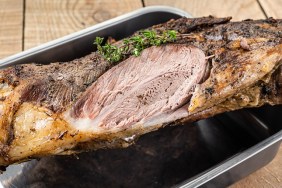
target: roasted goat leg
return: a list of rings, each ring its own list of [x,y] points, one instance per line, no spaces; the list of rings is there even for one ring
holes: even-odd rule
[[[240,22],[230,22],[230,18],[202,17],[204,18],[182,18],[148,28],[157,32],[168,30],[176,30],[178,34],[177,38],[173,43],[150,47],[144,50],[139,57],[131,56],[115,65],[103,59],[99,53],[95,52],[82,58],[67,62],[52,63],[48,65],[32,64],[16,65],[0,71],[0,165],[5,165],[35,157],[50,155],[59,155],[103,148],[128,147],[139,136],[148,132],[156,130],[166,125],[189,121],[195,121],[228,111],[249,107],[257,107],[266,104],[277,105],[282,103],[282,20],[269,19],[263,20],[247,20]]]

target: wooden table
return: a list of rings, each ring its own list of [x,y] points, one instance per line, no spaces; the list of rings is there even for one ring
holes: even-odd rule
[[[249,18],[256,19],[265,18],[271,16],[275,18],[282,18],[282,0],[121,0],[117,1],[113,0],[37,0],[0,0],[0,58],[5,57],[30,48],[65,35],[74,32],[103,21],[145,6],[156,5],[167,5],[177,7],[190,13],[194,16],[204,16],[208,15],[223,16],[231,16],[236,20],[240,20]],[[243,187],[282,187],[282,145],[278,154],[270,164],[231,186],[232,188]]]

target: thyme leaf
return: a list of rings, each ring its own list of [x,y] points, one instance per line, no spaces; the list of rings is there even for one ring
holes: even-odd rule
[[[150,30],[145,30],[143,31],[142,31],[137,35],[123,40],[123,44],[122,45],[118,47],[107,43],[103,45],[104,38],[98,37],[97,36],[94,42],[94,43],[97,47],[98,52],[108,61],[114,63],[118,62],[126,58],[126,56],[130,55],[131,54],[135,56],[139,56],[144,49],[149,47],[152,46],[159,46],[166,43],[175,41],[177,37],[177,32],[174,30],[169,30],[165,31],[164,30],[162,34],[157,34],[156,31]]]

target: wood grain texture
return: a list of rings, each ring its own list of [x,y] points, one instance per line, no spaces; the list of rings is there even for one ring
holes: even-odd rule
[[[8,56],[21,51],[22,49],[22,34],[23,12],[23,0],[0,0],[0,59],[4,57]]]
[[[241,1],[235,0],[179,0],[175,1],[171,0],[144,0],[146,6],[155,5],[166,5],[176,7],[184,10],[191,14],[195,17],[198,17],[210,15],[217,16],[217,17],[232,16],[234,20],[241,20],[249,18],[256,19],[265,18],[265,17],[256,0],[245,0]]]
[[[281,20],[282,16],[282,0],[258,0],[260,3],[265,12],[268,17],[280,18]]]
[[[282,145],[281,145],[277,155],[276,156],[272,162],[271,162],[266,166],[252,174],[238,182],[228,188],[241,188],[245,187],[250,188],[258,188],[262,187],[269,188],[281,188],[282,186]]]
[[[121,0],[117,1],[113,0],[59,0],[26,0],[25,32],[25,37],[24,48],[27,49],[48,41],[52,40],[87,27],[106,20],[142,7],[142,4],[140,0]]]

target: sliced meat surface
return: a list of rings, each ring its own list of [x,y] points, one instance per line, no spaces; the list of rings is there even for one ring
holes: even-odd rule
[[[150,119],[164,115],[168,116],[184,105],[188,103],[196,85],[202,81],[207,65],[203,51],[197,48],[183,44],[175,45],[172,44],[159,47],[151,47],[143,51],[140,57],[132,57],[114,67],[100,77],[85,93],[74,105],[71,109],[69,116],[73,120],[71,124],[82,129],[109,130],[116,130],[128,128],[135,124],[145,124]],[[171,121],[182,118],[183,114],[174,113],[174,117]]]

